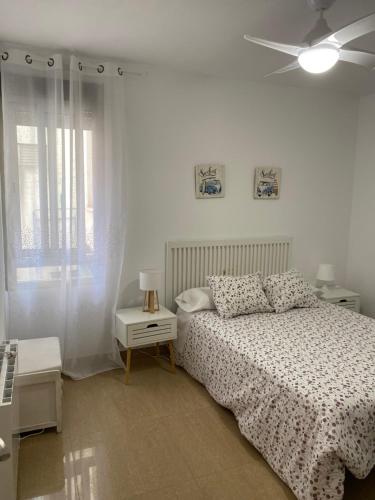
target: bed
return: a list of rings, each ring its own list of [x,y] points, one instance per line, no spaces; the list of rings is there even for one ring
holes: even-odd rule
[[[178,362],[190,374],[204,385],[215,400],[233,412],[244,435],[261,453],[275,471],[290,487],[299,500],[342,499],[346,467],[358,478],[364,478],[375,465],[375,321],[351,311],[323,302],[319,308],[293,309],[282,314],[270,313],[252,314],[224,320],[219,317],[216,311],[203,311],[188,315],[179,313],[179,337],[176,345]],[[203,242],[198,252],[194,246],[197,242],[178,242],[178,252],[167,257],[167,287],[202,286],[201,276],[211,267],[213,273],[221,273],[225,264],[230,272],[240,274],[259,269],[264,273],[281,272],[289,268],[291,239],[246,240],[247,249],[233,249],[234,242],[221,243],[221,251]],[[196,271],[197,259],[203,270]],[[257,244],[257,256],[252,255]],[[169,250],[176,244],[170,243]]]

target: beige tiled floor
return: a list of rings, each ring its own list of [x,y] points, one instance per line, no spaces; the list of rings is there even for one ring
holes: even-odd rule
[[[193,380],[182,370],[173,375],[145,356],[139,354],[134,357],[134,367],[129,386],[124,385],[122,371],[116,370],[77,382],[66,380],[64,386],[64,432],[59,435],[52,431],[23,440],[21,445],[19,475],[19,499],[58,500],[62,499],[77,500],[207,500],[282,500],[295,498],[289,489],[273,472],[257,451],[242,437],[232,414],[215,403],[202,386]],[[366,480],[360,481],[349,478],[347,482],[345,500],[375,500],[375,473]]]

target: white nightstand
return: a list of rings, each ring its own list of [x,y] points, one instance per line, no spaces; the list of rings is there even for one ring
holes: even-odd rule
[[[156,344],[157,348],[157,355],[159,351],[158,347],[160,342],[168,342],[170,357],[171,368],[175,372],[175,363],[173,345],[173,339],[177,339],[177,316],[161,305],[160,310],[153,313],[143,312],[142,307],[129,308],[118,310],[116,314],[116,331],[115,335],[118,340],[127,350],[127,360],[125,374],[125,383],[128,383],[131,364],[131,352],[133,348],[141,347],[152,344]]]
[[[352,310],[358,312],[360,311],[360,296],[358,293],[339,287],[332,287],[324,290],[320,298],[323,300]]]

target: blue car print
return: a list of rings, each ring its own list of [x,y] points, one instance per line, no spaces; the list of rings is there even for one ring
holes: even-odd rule
[[[257,194],[259,197],[264,196],[271,196],[274,192],[274,187],[273,183],[272,183],[261,181],[258,186],[257,189]]]
[[[215,179],[209,179],[211,180],[206,180],[201,183],[200,187],[200,191],[202,194],[215,195],[221,193],[222,188],[221,183],[219,180]]]

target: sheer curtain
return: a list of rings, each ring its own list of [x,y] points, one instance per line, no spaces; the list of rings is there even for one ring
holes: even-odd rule
[[[60,55],[42,57],[14,49],[2,53],[1,74],[4,144],[5,247],[8,331],[8,338],[28,338],[58,336],[62,347],[64,372],[74,378],[80,378],[119,366],[121,361],[113,339],[114,316],[124,253],[125,225],[124,77],[122,69],[110,64],[95,64],[73,56],[67,61]]]

